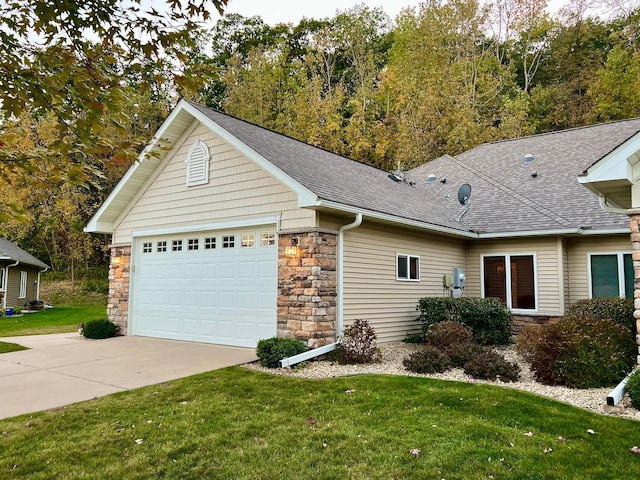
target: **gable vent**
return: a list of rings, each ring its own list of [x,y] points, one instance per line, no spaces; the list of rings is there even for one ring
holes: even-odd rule
[[[210,158],[208,146],[202,141],[198,140],[190,149],[186,161],[187,166],[186,181],[186,185],[191,186],[200,185],[208,183],[209,177],[209,158]]]

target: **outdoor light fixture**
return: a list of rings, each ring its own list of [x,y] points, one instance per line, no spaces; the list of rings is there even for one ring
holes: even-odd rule
[[[120,265],[121,263],[121,257],[119,256],[114,256],[111,261],[112,265]]]
[[[289,256],[297,256],[298,254],[298,249],[299,237],[292,237],[291,236],[289,245],[285,246],[285,254]]]

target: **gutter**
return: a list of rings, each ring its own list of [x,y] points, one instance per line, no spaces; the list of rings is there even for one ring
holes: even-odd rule
[[[339,228],[338,232],[337,247],[337,285],[336,326],[337,337],[342,335],[344,323],[344,315],[343,308],[344,302],[344,232],[357,228],[361,225],[363,218],[362,213],[357,213],[354,221]],[[300,354],[285,358],[279,361],[280,368],[283,368],[326,354],[336,349],[337,341],[330,344],[307,351]]]
[[[599,198],[599,202],[601,209],[609,213],[627,215],[627,209],[625,209],[617,207],[610,206],[607,202],[607,197],[600,193]]]

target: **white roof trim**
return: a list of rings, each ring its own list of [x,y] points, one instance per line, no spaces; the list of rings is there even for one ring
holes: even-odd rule
[[[316,201],[317,196],[249,147],[186,101],[181,100],[160,127],[149,144],[143,150],[134,164],[126,173],[84,228],[85,232],[100,233],[113,233],[115,221],[104,219],[109,212],[116,213],[113,217],[118,218],[139,192],[135,190],[127,191],[127,186],[135,177],[143,175],[147,177],[152,174],[139,172],[142,166],[146,166],[152,161],[158,166],[168,152],[157,148],[165,138],[169,129],[178,116],[185,112],[204,125],[286,186],[297,194],[299,207],[314,205]],[[120,207],[116,204],[119,199]],[[176,140],[183,135],[178,135]]]
[[[592,229],[575,228],[571,229],[540,230],[526,231],[510,232],[482,233],[478,234],[477,238],[482,239],[514,238],[519,237],[544,236],[571,235],[578,235],[591,236],[600,235],[623,234],[628,234],[629,230],[625,228],[601,229],[592,230]]]
[[[251,227],[265,225],[277,225],[280,219],[279,215],[273,216],[228,221],[208,224],[192,225],[186,225],[171,227],[136,231],[132,232],[132,238],[189,233],[196,233],[209,231],[222,230]]]
[[[640,132],[639,132],[607,154],[588,168],[586,172],[578,177],[579,183],[584,184],[620,180],[627,180],[631,185],[640,175],[638,171],[640,166],[636,166],[640,161]]]

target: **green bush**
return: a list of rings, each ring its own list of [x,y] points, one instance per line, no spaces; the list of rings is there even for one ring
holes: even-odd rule
[[[425,345],[420,347],[420,350],[413,353],[402,361],[404,366],[409,371],[421,374],[427,374],[445,371],[450,365],[447,355],[432,345]]]
[[[453,344],[447,347],[443,352],[448,358],[451,366],[455,368],[463,368],[473,355],[482,352],[484,347],[478,345],[472,342],[464,343]]]
[[[343,334],[337,343],[335,357],[339,363],[346,364],[363,364],[375,362],[380,360],[380,354],[376,342],[377,336],[373,327],[372,328],[366,320],[356,319],[353,324],[346,327]]]
[[[464,372],[472,377],[476,379],[494,380],[498,379],[504,382],[518,381],[520,374],[520,369],[518,365],[507,361],[503,356],[496,352],[491,350],[486,349],[483,351],[472,355],[464,367]]]
[[[597,298],[580,300],[570,306],[566,316],[597,320],[604,319],[608,319],[614,322],[625,326],[635,334],[636,333],[636,323],[633,316],[634,310],[634,306],[633,299],[621,298]]]
[[[456,321],[465,325],[472,331],[474,341],[481,345],[505,345],[511,343],[512,329],[512,313],[496,298],[461,298],[439,297],[428,297],[419,299],[417,307],[421,315],[415,320],[421,323],[423,332],[426,338],[429,327],[434,324],[445,321]]]
[[[625,392],[629,394],[633,405],[635,409],[640,409],[640,369],[633,372],[629,378],[625,386]]]
[[[454,321],[443,321],[429,326],[426,334],[425,343],[435,346],[441,350],[445,350],[449,347],[455,344],[470,343],[473,341],[473,335],[470,329],[462,323]]]
[[[524,361],[531,362],[534,352],[538,349],[538,345],[544,333],[544,328],[539,325],[528,325],[517,335],[516,342],[516,352],[523,357]]]
[[[637,347],[634,335],[625,327],[610,320],[595,320],[590,318],[566,317],[556,324],[549,325],[543,328],[540,338],[531,355],[531,368],[539,382],[551,385],[564,385],[574,388],[590,388],[611,386],[619,382],[634,366]]]
[[[279,360],[302,353],[308,350],[305,344],[300,340],[288,338],[272,337],[273,338],[263,339],[258,342],[256,350],[256,354],[261,365],[270,368],[279,368]]]
[[[83,327],[83,333],[84,337],[92,339],[102,339],[117,336],[118,332],[117,326],[112,322],[106,319],[96,319],[94,320],[90,320],[85,323]]]

